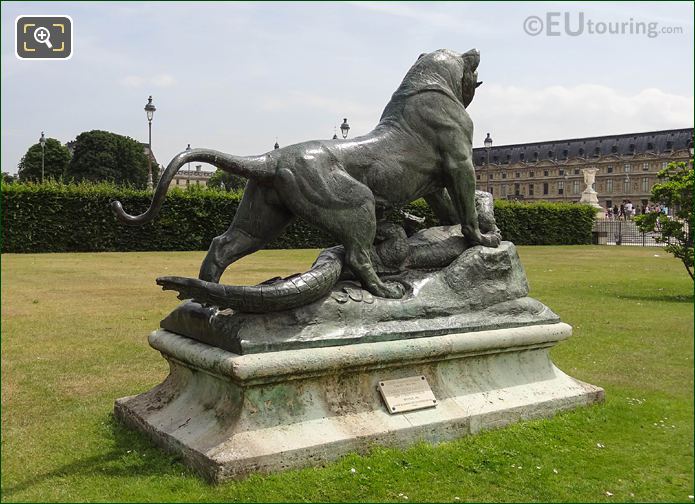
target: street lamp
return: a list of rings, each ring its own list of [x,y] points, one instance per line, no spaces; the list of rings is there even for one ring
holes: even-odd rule
[[[190,152],[192,150],[191,147],[190,142],[187,146],[188,147],[184,150],[187,152]],[[188,163],[188,171],[190,174],[190,160]]]
[[[42,130],[41,135],[39,141],[42,151],[42,155],[41,176],[41,182],[43,185],[44,181],[44,177],[45,157],[45,149],[46,139],[44,135],[44,132]]]
[[[151,162],[152,155],[151,140],[151,126],[153,118],[154,113],[156,110],[156,108],[152,102],[152,96],[149,96],[148,101],[144,108],[146,112],[148,123],[149,128],[148,153],[148,179],[147,183],[148,189],[153,189],[153,182]],[[190,171],[190,165],[189,168]]]
[[[488,175],[487,173],[489,169],[490,165],[490,149],[492,149],[492,138],[488,132],[483,143],[485,146],[485,152],[487,155],[487,161],[485,164],[486,168],[484,171],[485,182],[485,186],[488,190],[488,192],[491,192],[489,187],[490,183],[488,181]]]
[[[344,118],[343,122],[340,126],[341,132],[343,139],[347,138],[350,127],[348,123],[346,118]]]

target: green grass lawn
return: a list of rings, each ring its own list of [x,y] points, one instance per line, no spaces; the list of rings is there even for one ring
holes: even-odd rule
[[[682,265],[658,248],[576,246],[572,247],[518,247],[534,295],[574,327],[574,336],[552,350],[555,363],[571,376],[605,388],[606,404],[565,413],[548,420],[531,421],[434,446],[421,444],[404,451],[376,447],[368,456],[351,455],[324,467],[282,473],[214,486],[206,484],[173,457],[162,453],[145,438],[120,426],[112,418],[113,399],[147,390],[167,376],[165,361],[147,345],[146,336],[178,302],[172,292],[163,292],[153,283],[156,276],[170,274],[196,276],[203,252],[2,255],[2,501],[382,501],[666,501],[693,502],[693,286]],[[248,284],[306,269],[318,251],[262,251],[232,266],[222,281]]]

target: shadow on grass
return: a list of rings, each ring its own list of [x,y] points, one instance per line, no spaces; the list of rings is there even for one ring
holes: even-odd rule
[[[692,294],[686,295],[669,295],[665,294],[643,295],[629,295],[621,294],[617,296],[621,299],[650,302],[680,303],[693,303],[694,298]]]
[[[145,436],[138,432],[130,430],[117,421],[112,413],[108,419],[107,425],[110,432],[104,436],[112,440],[114,445],[110,450],[98,455],[79,459],[51,471],[35,475],[14,485],[3,488],[3,500],[8,500],[14,495],[42,484],[53,478],[70,478],[74,476],[86,477],[101,476],[124,477],[133,477],[162,476],[167,474],[181,476],[182,474],[198,477],[196,474],[182,464],[179,457],[165,453],[157,447]]]

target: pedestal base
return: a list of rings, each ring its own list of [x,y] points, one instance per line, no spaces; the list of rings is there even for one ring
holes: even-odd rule
[[[406,446],[420,440],[439,442],[528,418],[551,416],[558,411],[603,400],[603,390],[567,376],[550,362],[549,348],[571,335],[571,327],[561,323],[362,344],[238,355],[162,330],[150,334],[150,345],[161,352],[170,364],[170,374],[163,383],[143,394],[116,400],[115,417],[150,436],[157,444],[177,454],[209,480],[217,482],[255,472],[266,472],[312,465],[337,458],[351,451],[364,452],[373,444]],[[437,399],[436,407],[403,413],[389,414],[376,387],[380,381],[424,375]]]

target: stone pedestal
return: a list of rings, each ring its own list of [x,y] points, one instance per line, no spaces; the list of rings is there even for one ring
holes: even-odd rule
[[[603,389],[572,379],[554,366],[549,357],[550,348],[571,334],[571,326],[560,322],[519,327],[340,346],[306,348],[240,355],[160,329],[150,335],[149,342],[170,363],[170,374],[163,383],[143,394],[116,400],[115,417],[152,438],[157,444],[177,455],[211,481],[217,482],[255,472],[264,472],[313,465],[340,457],[350,451],[364,452],[373,444],[405,446],[420,440],[439,442],[524,419],[549,416],[555,412],[603,400]],[[438,401],[435,407],[390,415],[376,387],[380,381],[424,375]]]

